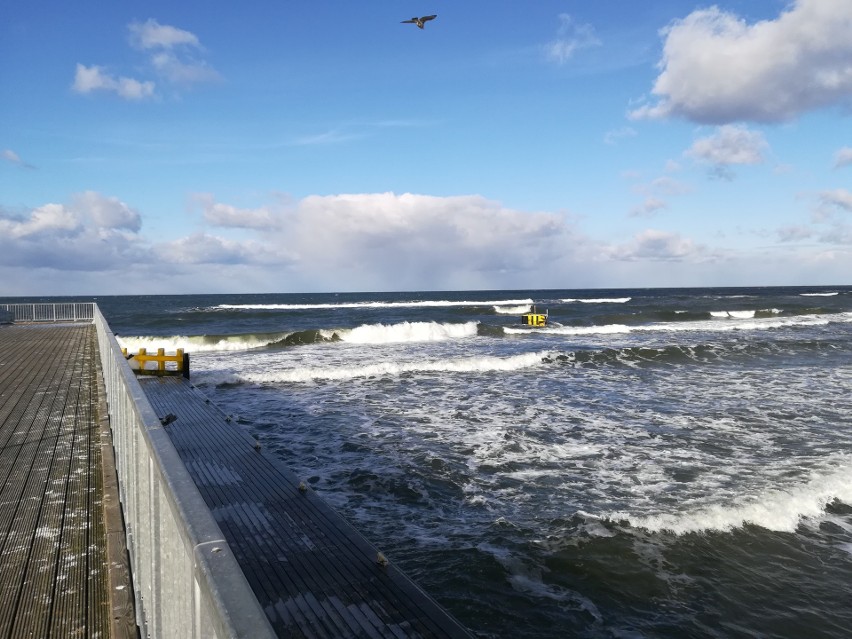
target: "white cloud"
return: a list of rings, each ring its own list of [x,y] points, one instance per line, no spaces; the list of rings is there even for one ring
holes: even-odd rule
[[[844,0],[794,0],[790,7],[775,19],[749,24],[734,14],[715,7],[695,11],[683,19],[673,22],[662,33],[665,38],[661,69],[652,91],[659,101],[631,111],[633,118],[680,117],[700,123],[717,124],[741,121],[774,122],[789,120],[804,112],[833,105],[848,104],[852,95],[852,3]]]
[[[13,151],[9,149],[5,149],[2,153],[2,157],[6,160],[12,163],[17,164],[22,164],[22,161],[18,155]]]
[[[706,254],[706,249],[696,244],[690,239],[682,237],[677,233],[648,229],[638,234],[628,243],[612,247],[609,252],[612,259],[627,261],[640,261],[644,260],[659,261],[684,261],[690,259],[703,259]]]
[[[218,81],[222,78],[219,73],[205,62],[200,60],[184,59],[170,52],[161,52],[151,56],[151,63],[158,74],[172,84],[177,86],[188,87],[192,85]]]
[[[852,147],[844,147],[836,152],[834,159],[834,168],[838,168],[852,165]]]
[[[606,243],[583,234],[567,214],[515,210],[477,195],[440,197],[412,194],[377,193],[311,196],[296,202],[277,198],[267,206],[243,208],[215,201],[212,195],[196,196],[203,214],[199,231],[162,243],[152,242],[139,233],[142,215],[119,199],[90,191],[73,196],[67,204],[50,203],[16,216],[0,208],[0,278],[7,294],[98,294],[140,292],[159,294],[186,292],[472,289],[682,285],[788,284],[837,281],[852,268],[852,253],[835,248],[852,242],[852,227],[838,211],[807,227],[778,230],[777,249],[757,248],[732,251],[705,246],[674,231],[648,229],[621,243]],[[840,190],[822,194],[826,201],[852,204],[852,193]],[[645,204],[650,209],[664,201],[650,194]],[[835,247],[829,252],[813,245],[831,242]],[[809,244],[794,244],[809,237],[815,240]]]
[[[725,125],[718,128],[713,135],[696,140],[689,149],[684,152],[685,156],[690,157],[700,162],[711,165],[715,173],[721,177],[731,177],[729,166],[735,165],[753,165],[762,163],[764,159],[764,152],[768,149],[768,145],[762,133],[756,131],[752,131],[741,125]]]
[[[163,263],[188,264],[202,265],[207,264],[242,265],[279,265],[291,263],[293,258],[287,253],[258,241],[236,241],[203,233],[196,233],[191,236],[155,246],[153,251]]]
[[[435,197],[415,194],[369,193],[307,197],[297,202],[246,210],[216,201],[205,195],[199,196],[206,223],[257,232],[257,246],[286,263],[288,281],[313,281],[313,288],[340,288],[343,281],[347,287],[364,290],[419,288],[486,288],[539,279],[529,273],[541,272],[556,281],[552,271],[560,260],[572,261],[582,254],[586,263],[592,243],[578,235],[561,214],[516,211],[479,196]],[[255,259],[261,249],[255,248],[245,254]],[[232,246],[226,254],[236,259],[240,256]]]
[[[135,22],[127,26],[130,32],[130,41],[133,46],[140,49],[162,48],[169,49],[182,45],[200,48],[200,43],[197,37],[190,32],[168,25],[161,25],[154,19],[150,19],[143,23]]]
[[[189,88],[195,85],[220,81],[221,75],[204,60],[199,58],[204,50],[198,38],[190,32],[168,25],[162,25],[152,18],[144,23],[135,22],[128,25],[130,45],[149,55],[150,72],[176,88]],[[100,91],[113,92],[127,100],[141,100],[155,95],[155,82],[151,80],[141,80],[112,74],[99,65],[88,66],[78,63],[72,90],[84,94]]]
[[[663,200],[655,197],[648,197],[642,204],[633,208],[630,213],[630,217],[650,217],[668,207],[668,203]]]
[[[790,226],[778,229],[777,234],[780,242],[795,242],[809,239],[813,236],[814,232],[812,228],[804,226]]]
[[[138,49],[148,51],[150,55],[150,63],[157,75],[177,87],[189,87],[193,85],[218,81],[222,76],[205,61],[196,56],[204,50],[197,36],[191,32],[168,25],[162,25],[152,18],[144,23],[135,22],[128,25],[131,45]]]
[[[836,207],[852,213],[852,192],[845,189],[834,189],[836,190],[820,192],[819,197],[822,207],[829,208]]]
[[[283,217],[267,207],[262,207],[255,209],[243,209],[227,204],[215,202],[212,194],[197,194],[194,199],[200,204],[205,222],[215,227],[236,228],[267,230],[281,228],[283,221]]]
[[[77,215],[70,211],[60,204],[46,204],[32,211],[29,216],[22,219],[6,217],[0,217],[0,234],[12,239],[37,239],[49,236],[66,236],[74,234],[81,227],[81,222]]]
[[[574,53],[581,49],[598,46],[602,43],[596,36],[593,26],[586,24],[577,24],[569,14],[559,14],[560,25],[557,30],[557,38],[544,46],[545,54],[548,59],[559,64],[563,64],[573,57]]]
[[[70,205],[51,203],[40,206],[23,215],[13,216],[0,212],[0,266],[30,269],[55,269],[63,271],[99,271],[124,268],[148,259],[144,254],[144,246],[135,232],[140,224],[138,214],[118,200],[92,192],[86,192],[73,197]]]
[[[88,67],[79,63],[76,66],[75,79],[71,89],[78,93],[86,94],[96,91],[114,92],[121,97],[128,100],[140,100],[154,96],[155,84],[151,81],[140,81],[135,79],[123,77],[115,77],[104,71],[102,67],[95,65]]]
[[[297,238],[300,251],[314,259],[343,269],[348,264],[360,264],[367,270],[384,271],[389,268],[416,269],[426,273],[446,273],[459,269],[496,272],[507,268],[514,270],[535,267],[540,260],[550,259],[565,249],[559,243],[571,234],[561,216],[548,213],[528,213],[504,208],[496,202],[477,196],[436,197],[412,194],[378,193],[328,196],[312,196],[301,200],[286,233]]]
[[[72,197],[72,208],[91,220],[95,226],[105,229],[123,229],[138,233],[141,227],[141,217],[139,213],[117,198],[106,196],[90,190]]]
[[[20,157],[17,153],[10,149],[5,149],[0,153],[0,157],[7,161],[20,167],[32,169],[36,167],[34,167],[20,158]]]

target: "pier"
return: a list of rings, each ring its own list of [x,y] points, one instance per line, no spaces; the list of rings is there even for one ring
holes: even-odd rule
[[[0,326],[0,576],[0,637],[136,637],[136,628],[124,530],[118,498],[109,427],[105,409],[94,325],[67,324]]]
[[[266,456],[255,441],[183,377],[136,377],[96,305],[19,305],[0,305],[0,313],[10,314],[17,323],[0,325],[0,575],[0,637],[248,637],[394,637],[453,638],[471,635],[450,615],[273,456]]]

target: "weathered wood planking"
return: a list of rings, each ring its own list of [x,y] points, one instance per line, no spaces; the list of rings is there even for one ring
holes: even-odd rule
[[[109,605],[110,571],[108,564],[103,501],[104,474],[99,423],[98,354],[93,325],[20,325],[0,326],[0,539],[0,637],[110,637],[111,613]]]
[[[378,551],[276,459],[265,455],[255,447],[256,442],[184,378],[140,378],[142,386],[161,419],[173,414],[177,419],[164,426],[234,552],[276,632],[283,637],[395,637],[470,637],[468,632],[392,564],[378,561]]]

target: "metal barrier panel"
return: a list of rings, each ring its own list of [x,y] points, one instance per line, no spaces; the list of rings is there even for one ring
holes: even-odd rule
[[[95,304],[91,302],[69,302],[65,303],[26,303],[0,304],[0,310],[11,313],[13,322],[64,322],[93,321]]]
[[[97,332],[112,429],[121,500],[125,518],[137,608],[137,621],[143,637],[164,638],[223,638],[227,637],[272,638],[275,634],[214,519],[124,357],[111,330],[95,304],[93,314]]]

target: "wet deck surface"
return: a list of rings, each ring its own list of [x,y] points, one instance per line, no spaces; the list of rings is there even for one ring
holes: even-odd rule
[[[391,564],[384,563],[377,550],[279,462],[255,448],[255,441],[185,379],[175,378],[139,378],[143,388],[161,420],[171,415],[174,419],[164,426],[218,523],[275,630],[282,637],[470,637],[466,630]]]
[[[117,582],[115,564],[122,562],[122,548],[108,547],[108,537],[122,544],[123,532],[120,515],[116,518],[117,494],[109,473],[111,461],[108,426],[104,420],[95,329],[92,324],[65,324],[57,325],[0,325],[0,577],[0,638],[31,637],[91,637],[134,636],[135,628],[129,582]],[[105,441],[108,447],[104,456],[101,446]]]

